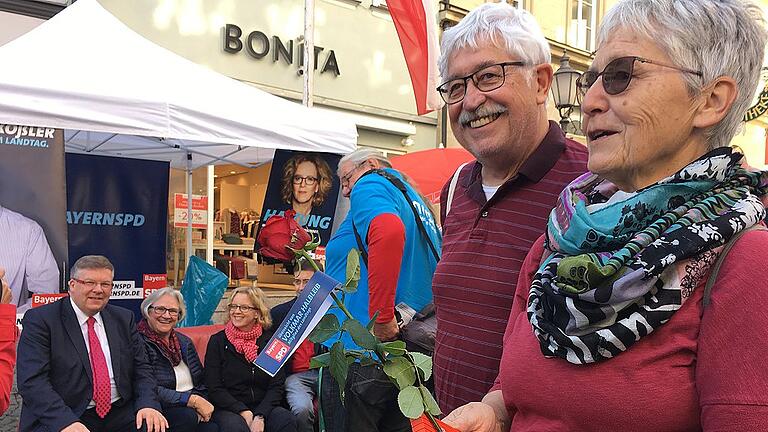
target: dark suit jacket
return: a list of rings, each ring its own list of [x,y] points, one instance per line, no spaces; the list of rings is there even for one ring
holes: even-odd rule
[[[70,299],[65,297],[59,301],[27,311],[22,322],[23,329],[18,346],[17,379],[18,389],[23,399],[19,428],[19,432],[46,431],[59,431],[70,424],[79,421],[93,395],[92,373],[87,348]],[[101,313],[108,341],[116,386],[121,398],[134,405],[135,410],[148,407],[160,410],[155,391],[156,383],[147,359],[144,343],[136,329],[132,312],[119,307],[107,305]]]

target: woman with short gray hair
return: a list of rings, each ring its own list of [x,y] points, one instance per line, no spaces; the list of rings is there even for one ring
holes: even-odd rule
[[[141,311],[144,318],[137,327],[145,342],[149,361],[157,382],[157,394],[162,406],[163,412],[169,423],[171,431],[188,432],[217,432],[219,428],[216,423],[210,421],[214,409],[212,404],[207,400],[207,390],[204,383],[203,368],[196,350],[191,340],[186,336],[173,330],[187,312],[182,294],[173,288],[163,288],[153,292],[141,303]]]
[[[619,0],[602,21],[594,63],[577,81],[589,151],[588,172],[567,185],[549,218],[546,235],[534,244],[523,265],[503,342],[503,352],[496,384],[482,401],[463,405],[444,419],[463,431],[484,432],[558,430],[581,431],[768,431],[768,372],[763,366],[768,353],[764,330],[768,325],[768,272],[764,269],[768,246],[763,200],[768,192],[768,172],[751,169],[742,154],[728,147],[756,90],[768,37],[759,7],[743,0]]]

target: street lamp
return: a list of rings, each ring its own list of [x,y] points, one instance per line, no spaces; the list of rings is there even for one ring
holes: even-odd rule
[[[553,83],[551,88],[553,100],[561,118],[559,122],[565,132],[567,125],[571,122],[570,116],[574,108],[578,106],[576,94],[576,80],[580,77],[581,73],[571,67],[569,62],[570,58],[565,49],[558,70],[554,72]]]

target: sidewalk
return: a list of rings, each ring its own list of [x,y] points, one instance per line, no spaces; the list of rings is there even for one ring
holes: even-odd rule
[[[17,430],[19,416],[21,408],[21,398],[16,389],[16,379],[14,373],[14,379],[13,388],[10,397],[10,404],[8,410],[0,418],[0,432],[13,432]]]

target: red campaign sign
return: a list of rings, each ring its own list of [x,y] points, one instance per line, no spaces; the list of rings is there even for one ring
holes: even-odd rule
[[[52,303],[60,299],[68,296],[68,293],[62,293],[58,294],[32,294],[32,306],[33,308],[47,304]]]
[[[167,287],[167,274],[143,274],[143,297],[146,298],[153,292],[159,289]]]
[[[265,353],[274,359],[279,362],[288,354],[289,350],[289,346],[284,343],[278,339],[275,339],[271,345],[267,349]]]

